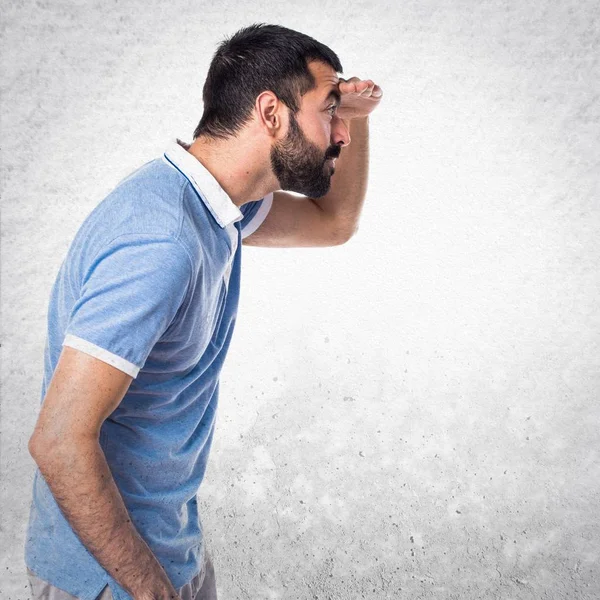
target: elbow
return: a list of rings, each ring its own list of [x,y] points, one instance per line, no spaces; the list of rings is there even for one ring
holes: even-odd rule
[[[57,427],[57,423],[49,422],[40,415],[28,443],[28,450],[31,456],[38,465],[45,459],[48,459],[52,452],[58,447],[60,439],[64,437],[64,430],[62,431]]]
[[[51,445],[46,442],[37,430],[31,435],[28,444],[28,450],[30,455],[39,467],[43,459],[48,457],[50,454]]]
[[[30,439],[28,445],[29,452],[35,463],[47,482],[51,481],[62,473],[68,472],[72,472],[84,457],[89,455],[94,449],[87,439],[78,439],[67,437],[60,440],[53,439],[34,434]]]
[[[338,231],[335,236],[332,245],[337,246],[342,245],[346,243],[357,233],[358,229],[358,225],[354,225],[352,228],[348,228]]]
[[[77,451],[77,443],[69,434],[56,435],[56,433],[46,432],[37,428],[29,439],[28,446],[28,451],[35,462],[40,469],[61,460]]]

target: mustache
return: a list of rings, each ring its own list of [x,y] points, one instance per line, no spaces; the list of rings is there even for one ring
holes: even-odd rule
[[[341,146],[337,145],[330,147],[326,153],[325,157],[325,161],[326,160],[335,158],[336,160],[338,158],[341,152]]]

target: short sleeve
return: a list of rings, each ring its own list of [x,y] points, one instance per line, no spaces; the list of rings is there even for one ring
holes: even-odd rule
[[[240,209],[243,215],[243,219],[241,221],[241,237],[243,239],[255,232],[265,219],[272,205],[273,199],[273,193],[270,193],[261,200],[249,202],[242,205]]]
[[[72,307],[63,344],[85,352],[135,377],[143,366],[150,352],[174,318],[185,298],[192,274],[191,261],[184,247],[173,237],[143,234],[121,235],[103,247],[85,272],[78,297]]]

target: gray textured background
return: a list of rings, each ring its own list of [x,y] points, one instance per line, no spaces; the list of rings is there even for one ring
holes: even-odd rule
[[[175,135],[189,140],[201,113],[201,88],[214,47],[224,36],[254,21],[279,23],[311,34],[338,51],[347,75],[374,79],[384,90],[384,101],[372,119],[372,158],[369,191],[358,236],[339,248],[299,250],[245,249],[243,287],[237,330],[224,373],[216,439],[201,498],[204,528],[214,555],[221,599],[352,599],[356,598],[591,599],[600,596],[599,450],[600,328],[599,292],[600,8],[595,0],[354,2],[331,0],[246,5],[242,2],[66,1],[2,2],[2,486],[1,598],[27,599],[22,551],[34,464],[26,450],[39,405],[47,300],[57,270],[78,225],[120,178],[157,155]]]

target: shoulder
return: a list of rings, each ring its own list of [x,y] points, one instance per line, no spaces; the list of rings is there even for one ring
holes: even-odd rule
[[[187,181],[159,158],[146,164],[121,181],[97,206],[87,217],[81,227],[84,233],[90,234],[95,233],[112,237],[134,233],[158,234],[178,236],[183,220],[183,197]]]
[[[116,248],[153,246],[181,257],[190,253],[182,233],[185,219],[183,198],[187,181],[166,165],[160,158],[143,166],[120,182],[96,207],[85,219],[74,238],[69,250],[68,259],[78,264],[80,273],[88,268],[101,255],[112,252]]]
[[[113,232],[126,234],[132,232],[161,234],[177,236],[182,225],[183,217],[183,197],[188,181],[161,159],[156,159],[142,167],[120,182],[101,204],[102,209],[98,211],[107,227],[111,227]]]

